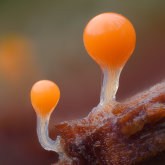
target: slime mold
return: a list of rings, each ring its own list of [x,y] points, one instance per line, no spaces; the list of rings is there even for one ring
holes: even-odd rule
[[[41,144],[46,150],[54,151],[59,154],[59,160],[57,165],[131,165],[142,161],[165,149],[165,82],[161,83],[153,87],[149,90],[139,94],[121,103],[116,101],[115,97],[119,84],[119,79],[121,71],[126,62],[133,52],[135,47],[136,37],[135,31],[133,26],[127,18],[119,14],[113,13],[103,13],[91,19],[84,30],[83,37],[85,47],[89,55],[98,63],[102,70],[104,75],[102,88],[101,91],[100,102],[97,107],[94,108],[87,117],[78,120],[62,122],[55,126],[58,131],[56,140],[51,140],[48,136],[48,126],[50,115],[59,100],[60,94],[59,89],[56,84],[48,80],[42,80],[33,85],[31,92],[31,101],[37,115],[37,127],[38,137]]]

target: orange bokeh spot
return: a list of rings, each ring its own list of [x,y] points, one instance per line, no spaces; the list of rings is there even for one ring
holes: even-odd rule
[[[51,113],[55,107],[59,100],[60,96],[60,91],[57,85],[51,81],[47,80],[43,80],[36,82],[33,86],[31,90],[31,99],[32,105],[37,114],[38,114],[43,117],[45,117]]]
[[[113,13],[104,13],[94,17],[94,18],[90,20],[85,29],[83,34],[84,44],[86,49],[88,53],[100,66],[105,68],[106,67],[113,69],[123,66],[128,59],[131,55],[132,54],[135,47],[136,38],[136,34],[133,26],[128,19],[123,16],[119,14]]]
[[[0,71],[5,78],[7,78],[8,82],[20,82],[22,77],[24,76],[26,72],[31,66],[28,68],[25,67],[30,65],[31,58],[30,57],[33,51],[32,52],[32,47],[30,43],[26,38],[19,36],[8,36],[1,40],[0,41]]]

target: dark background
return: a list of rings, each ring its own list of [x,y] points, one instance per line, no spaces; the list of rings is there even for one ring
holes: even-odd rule
[[[88,21],[94,16],[103,12],[114,12],[122,14],[132,22],[135,28],[137,37],[136,47],[134,53],[127,63],[122,72],[120,79],[120,87],[117,94],[117,100],[122,100],[155,84],[161,81],[165,78],[165,48],[165,0],[139,0],[137,1],[125,0],[38,0],[0,0],[0,165],[48,165],[55,162],[57,155],[54,153],[45,151],[39,144],[36,133],[36,116],[30,102],[30,91],[33,84],[40,79],[48,79],[57,83],[61,91],[61,98],[57,107],[51,116],[50,127],[51,136],[53,136],[53,131],[54,125],[61,121],[84,117],[89,113],[92,108],[98,104],[101,85],[101,70],[97,65],[87,54],[84,48],[82,38],[83,30]],[[2,51],[4,43],[10,43],[12,39],[21,42],[26,49],[21,50],[21,55],[13,54],[7,56]],[[155,161],[162,163],[162,159],[158,157]]]

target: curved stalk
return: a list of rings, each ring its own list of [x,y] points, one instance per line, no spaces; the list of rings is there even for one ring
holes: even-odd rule
[[[60,139],[59,135],[55,141],[49,138],[49,133],[48,128],[49,120],[50,116],[45,117],[45,118],[38,116],[37,119],[37,133],[39,141],[42,147],[46,150],[50,151],[54,151],[58,153],[64,152],[62,150],[62,148],[60,144]]]

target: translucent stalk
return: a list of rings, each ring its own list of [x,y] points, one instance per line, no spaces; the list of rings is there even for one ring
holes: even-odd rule
[[[39,141],[42,147],[46,150],[50,151],[54,151],[58,153],[61,153],[62,151],[61,145],[60,144],[60,140],[58,136],[57,139],[55,141],[49,138],[48,126],[49,122],[49,116],[45,118],[41,118],[40,116],[37,116],[37,132]]]
[[[104,69],[103,72],[103,82],[101,91],[100,104],[103,104],[111,101],[115,101],[116,99],[116,93],[118,89],[119,85],[119,79],[122,68],[120,68],[115,70],[111,69]]]

